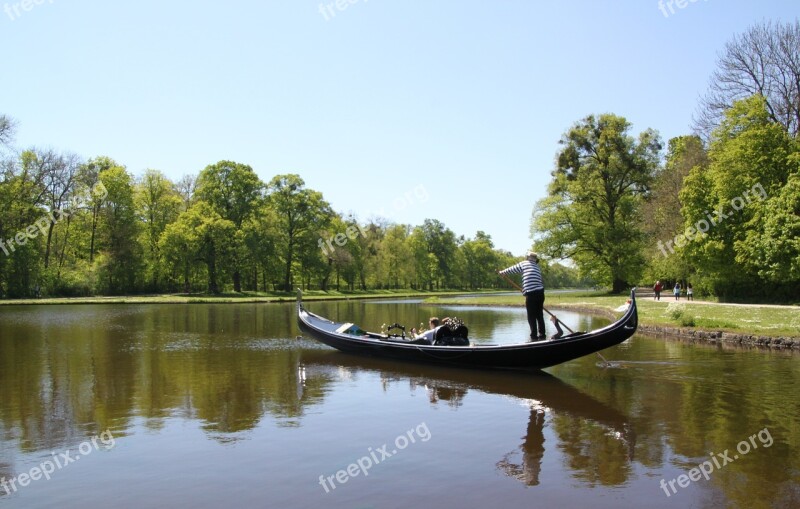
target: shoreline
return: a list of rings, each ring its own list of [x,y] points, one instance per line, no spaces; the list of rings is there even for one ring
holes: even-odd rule
[[[694,328],[657,326],[651,325],[639,325],[638,331],[646,335],[673,340],[687,341],[712,345],[726,345],[740,347],[757,347],[762,349],[791,350],[800,350],[800,337],[784,336],[766,336],[735,333]]]
[[[0,299],[0,309],[4,307],[37,305],[42,306],[114,304],[220,304],[281,303],[295,302],[297,298],[295,294],[277,295],[245,295],[223,294],[218,296],[195,294],[191,295],[173,294],[157,294],[155,295],[105,296],[101,297],[63,297],[32,299]],[[410,299],[417,298],[424,299],[432,297],[455,297],[471,295],[484,295],[489,296],[506,293],[506,290],[486,292],[464,291],[412,291],[388,293],[325,294],[317,291],[309,294],[304,293],[302,298],[304,302],[334,301],[379,299]]]
[[[640,333],[665,339],[698,342],[713,345],[721,344],[744,347],[755,347],[780,350],[793,349],[800,350],[800,337],[794,336],[770,336],[739,333],[694,327],[677,327],[661,325],[653,325],[643,324],[640,319],[637,330]],[[617,320],[617,316],[611,310],[584,306],[555,305],[551,308],[578,312]]]

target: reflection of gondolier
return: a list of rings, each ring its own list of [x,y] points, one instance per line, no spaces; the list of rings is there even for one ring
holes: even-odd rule
[[[526,307],[528,320],[531,331],[531,339],[546,339],[545,324],[543,316],[543,308],[545,299],[544,290],[544,286],[541,271],[538,264],[539,260],[538,256],[532,252],[528,252],[525,260],[506,269],[498,271],[498,274],[503,275],[515,273],[522,273],[522,292],[526,299]]]

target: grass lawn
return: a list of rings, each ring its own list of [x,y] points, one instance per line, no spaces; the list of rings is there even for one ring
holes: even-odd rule
[[[688,327],[736,333],[769,336],[800,336],[800,306],[770,306],[727,304],[700,301],[688,302],[683,299],[677,304],[670,297],[663,297],[659,303],[648,297],[637,299],[640,323],[644,325],[657,326]],[[555,308],[571,308],[593,310],[608,313],[626,302],[626,297],[599,292],[551,293],[546,294],[545,306]],[[487,296],[466,299],[457,297],[430,297],[427,302],[438,304],[459,305],[523,306],[524,301],[522,296]]]

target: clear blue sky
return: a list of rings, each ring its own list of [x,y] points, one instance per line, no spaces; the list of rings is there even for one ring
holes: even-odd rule
[[[797,0],[698,0],[662,13],[656,0],[592,1],[437,1],[361,0],[346,2],[308,0],[213,2],[30,0],[27,11],[19,0],[0,0],[0,45],[3,49],[0,111],[20,121],[16,145],[46,147],[75,152],[86,158],[109,155],[138,176],[147,168],[159,169],[175,180],[225,158],[251,165],[265,182],[278,173],[297,173],[341,212],[354,212],[363,219],[381,210],[391,221],[416,224],[436,217],[458,234],[472,237],[478,229],[491,234],[497,246],[521,255],[530,244],[529,227],[533,204],[545,195],[561,134],[587,114],[610,112],[627,117],[636,133],[651,126],[665,139],[688,133],[692,115],[726,40],[762,19],[794,20],[800,12]],[[420,185],[431,197],[422,204]],[[396,197],[409,193],[411,204]]]

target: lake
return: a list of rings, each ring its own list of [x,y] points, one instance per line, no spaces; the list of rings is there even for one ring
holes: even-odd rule
[[[541,375],[462,370],[347,356],[298,335],[293,304],[190,305],[82,305],[2,307],[0,315],[0,508],[234,508],[583,507],[800,507],[800,357],[790,352],[736,349],[637,336],[601,354],[614,364],[609,369],[594,355],[548,369]],[[524,308],[441,307],[416,301],[307,302],[310,311],[376,331],[393,321],[417,326],[431,315],[462,317],[476,340],[510,343],[528,336]],[[586,330],[606,325],[609,320],[558,312],[570,328]]]

